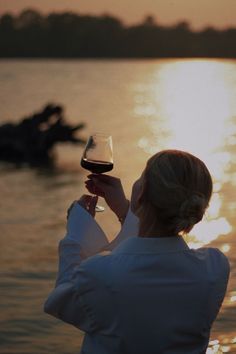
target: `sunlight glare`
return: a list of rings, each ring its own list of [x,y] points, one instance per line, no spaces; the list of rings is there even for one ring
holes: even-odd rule
[[[231,247],[229,244],[223,244],[221,247],[221,251],[224,253],[226,253],[230,251]]]
[[[236,140],[230,135],[235,134],[235,128],[230,120],[231,96],[229,86],[227,86],[225,69],[220,61],[212,60],[181,60],[175,63],[171,62],[164,65],[154,73],[152,83],[149,87],[149,93],[146,86],[143,92],[149,99],[140,100],[137,109],[138,115],[146,118],[152,133],[152,138],[142,137],[138,143],[141,148],[150,154],[166,148],[184,150],[194,154],[204,161],[208,167],[213,178],[214,192],[207,214],[207,220],[195,226],[193,234],[195,241],[200,244],[206,244],[215,239],[220,235],[225,235],[233,229],[225,217],[219,217],[222,201],[220,195],[222,185],[226,182],[228,177],[226,172],[231,162],[231,154],[224,150],[225,143],[231,138],[231,142]]]

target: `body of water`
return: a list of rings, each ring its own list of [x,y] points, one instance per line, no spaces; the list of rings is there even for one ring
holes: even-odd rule
[[[236,61],[216,60],[135,60],[113,61],[9,60],[1,60],[0,65],[0,122],[10,121],[17,122],[22,118],[40,109],[49,102],[64,104],[67,120],[72,123],[85,122],[86,127],[81,134],[84,138],[96,131],[109,133],[113,136],[115,165],[112,174],[121,177],[128,197],[132,184],[142,171],[149,156],[162,149],[175,148],[189,151],[201,158],[208,165],[214,180],[214,191],[211,204],[204,221],[193,229],[187,240],[192,247],[207,245],[220,248],[229,258],[231,266],[231,276],[224,304],[212,330],[208,353],[236,353],[236,217]],[[83,183],[87,173],[80,168],[81,147],[60,144],[56,149],[57,159],[56,168],[52,171],[23,167],[17,170],[9,164],[0,163],[0,275],[0,353],[9,354],[70,354],[78,352],[84,335],[76,329],[52,318],[43,313],[43,303],[54,284],[57,268],[57,243],[65,234],[66,208],[85,191]],[[119,224],[113,214],[108,209],[96,217],[111,240],[118,231]]]

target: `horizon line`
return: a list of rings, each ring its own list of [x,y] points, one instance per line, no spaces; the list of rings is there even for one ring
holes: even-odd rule
[[[37,12],[43,16],[53,14],[63,14],[67,13],[74,14],[82,16],[101,17],[106,16],[112,17],[118,20],[123,24],[127,26],[134,26],[143,23],[146,18],[153,17],[155,25],[165,27],[172,27],[176,26],[181,23],[187,23],[191,31],[202,31],[211,28],[215,30],[222,30],[222,31],[230,29],[236,29],[236,24],[235,26],[231,25],[227,25],[221,26],[213,24],[208,24],[200,26],[193,26],[192,22],[187,19],[181,18],[172,22],[167,22],[163,23],[159,21],[154,14],[148,13],[144,14],[140,20],[134,21],[128,21],[124,20],[121,16],[115,14],[109,11],[102,11],[101,13],[81,12],[74,10],[70,9],[58,10],[50,10],[45,11],[34,6],[29,6],[17,11],[12,10],[2,11],[0,9],[0,17],[7,15],[18,16],[26,11],[33,11]]]

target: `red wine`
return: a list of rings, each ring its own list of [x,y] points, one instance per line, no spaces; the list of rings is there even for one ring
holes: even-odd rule
[[[98,173],[96,174],[107,172],[113,169],[113,163],[109,162],[102,161],[96,160],[89,160],[84,158],[82,159],[81,160],[81,166],[86,169],[92,172],[93,173]]]

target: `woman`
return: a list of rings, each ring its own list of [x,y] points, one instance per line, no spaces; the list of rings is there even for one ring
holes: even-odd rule
[[[60,262],[56,286],[45,304],[45,311],[79,328],[86,333],[81,353],[98,354],[196,354],[205,353],[208,345],[211,327],[218,313],[226,291],[229,273],[229,265],[227,259],[218,249],[210,248],[190,249],[181,235],[189,232],[195,224],[201,220],[209,203],[212,192],[212,181],[209,171],[203,162],[189,153],[175,150],[164,150],[150,158],[141,176],[133,185],[130,208],[119,179],[105,175],[90,175],[86,185],[89,191],[103,197],[122,223],[121,231],[113,242],[109,244],[103,232],[94,219],[97,197],[84,196],[70,207],[67,226],[67,236],[60,242],[59,251]],[[95,254],[103,250],[111,250],[105,254]]]

